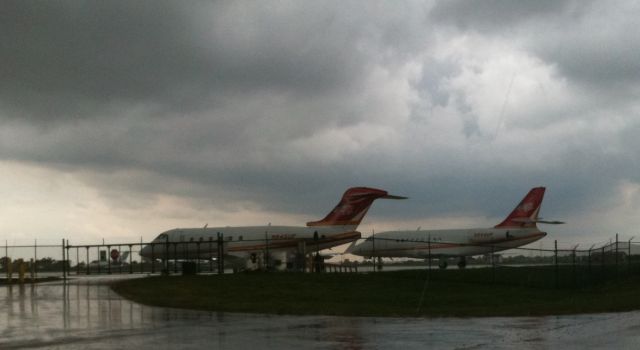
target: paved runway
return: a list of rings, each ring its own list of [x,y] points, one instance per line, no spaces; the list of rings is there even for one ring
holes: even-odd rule
[[[0,287],[0,349],[208,349],[426,349],[603,349],[640,349],[640,312],[554,317],[487,318],[443,318],[425,319],[403,318],[361,318],[314,316],[279,316],[204,312],[148,307],[125,300],[112,292],[106,284],[109,278],[93,277],[74,280],[65,285],[60,282],[36,285]]]

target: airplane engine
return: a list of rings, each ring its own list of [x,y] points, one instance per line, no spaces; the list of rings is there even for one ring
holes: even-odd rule
[[[251,253],[248,258],[245,262],[245,269],[249,271],[255,271],[261,269],[263,265],[263,254],[261,253]]]
[[[466,268],[467,263],[466,258],[465,256],[460,256],[459,260],[457,264],[457,265],[459,269],[463,269]]]
[[[271,260],[271,264],[270,264],[275,270],[282,271],[286,269],[287,265],[287,253],[285,252],[280,252],[276,253],[272,253],[270,258]]]

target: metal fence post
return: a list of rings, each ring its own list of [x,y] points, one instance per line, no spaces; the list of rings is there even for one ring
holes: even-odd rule
[[[130,244],[128,245],[129,249],[129,265],[130,269],[129,273],[132,274],[133,272],[132,255],[133,257],[132,250],[132,245]]]
[[[372,231],[372,258],[373,268],[373,272],[375,272],[377,271],[376,267],[375,250],[375,231]]]
[[[38,275],[37,268],[37,240],[38,239],[34,240],[34,274],[36,280]]]
[[[221,267],[220,272],[222,274],[224,274],[224,233],[221,233],[221,239],[220,237],[221,242],[220,247],[220,259],[219,257]]]
[[[208,253],[209,259],[209,272],[212,273],[213,271],[213,251],[212,247],[213,237],[211,236],[209,236],[209,255]]]
[[[432,264],[431,259],[432,261],[431,252],[431,246],[430,233],[428,236],[428,262],[429,276],[431,272],[431,266]]]
[[[90,273],[89,253],[89,246],[87,246],[85,247],[86,251],[86,274],[89,275]]]
[[[177,246],[179,242],[174,242],[174,273],[178,274],[178,270],[177,257],[178,257],[177,253],[178,249]]]
[[[605,248],[604,245],[601,249],[601,275],[604,276],[604,272],[605,266],[604,268],[605,262]]]
[[[313,238],[316,248],[316,253],[314,257],[313,264],[314,268],[313,268],[315,273],[320,273],[321,271],[321,266],[319,252],[319,238],[317,230],[315,231],[314,232]],[[340,271],[342,268],[342,266],[340,266]]]
[[[577,279],[576,272],[576,252],[577,246],[578,245],[574,246],[572,253],[572,266],[573,284],[573,285],[575,289],[577,282],[576,284]]]
[[[143,258],[140,254],[140,273],[144,273],[144,256]],[[140,239],[140,241],[139,250],[137,251],[141,252],[144,247],[143,240],[142,236]]]
[[[62,239],[62,267],[63,279],[65,282],[67,278],[66,274],[65,261],[65,239]]]
[[[70,265],[69,250],[69,244],[68,239],[65,239],[65,261],[63,262],[65,274],[65,281],[67,276],[68,278]]]
[[[107,250],[108,254],[107,259],[107,265],[108,269],[107,273],[110,274],[112,273],[111,268],[111,246],[109,245],[107,245]]]
[[[200,245],[201,241],[198,241],[196,244],[196,273],[200,273]]]
[[[618,235],[616,232],[616,277],[618,277]]]
[[[95,248],[97,248],[97,257],[98,257],[97,261],[97,265],[98,271],[97,273],[99,274],[101,273],[100,258],[101,258],[100,253],[100,245],[99,245]]]
[[[131,275],[134,271],[133,270],[133,252],[132,247],[133,249],[134,244],[129,244],[129,259],[130,273]],[[142,267],[142,258],[141,256],[140,264]]]
[[[595,245],[593,245],[589,248],[588,253],[588,271],[590,275],[592,271],[592,266],[591,253]]]
[[[557,289],[559,286],[559,279],[558,272],[559,274],[558,267],[558,255],[557,240],[555,240],[554,243],[554,254],[555,260],[554,258],[555,264],[554,272],[555,276],[555,288]]]
[[[635,236],[633,236],[629,239],[628,244],[628,254],[627,258],[628,266],[628,271],[626,272],[630,273],[631,271],[631,242]]]
[[[163,274],[169,275],[169,249],[170,251],[169,235],[167,234],[165,234],[166,239],[165,244],[165,254],[163,262]]]
[[[218,251],[217,262],[218,274],[223,274],[224,272],[223,257],[223,234],[219,232],[217,234],[217,253]],[[265,236],[266,238],[266,234],[265,232]]]
[[[150,244],[151,248],[151,272],[152,274],[155,273],[155,251],[154,253],[155,247],[155,243],[151,242]]]
[[[491,248],[491,255],[492,273],[492,283],[495,283],[495,246],[492,245]]]
[[[266,230],[265,233],[265,258],[264,256],[265,270],[268,271],[269,271],[269,243],[268,234]]]

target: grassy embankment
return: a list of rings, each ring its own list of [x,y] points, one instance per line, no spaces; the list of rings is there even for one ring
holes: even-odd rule
[[[623,311],[640,309],[640,275],[634,275],[592,283],[587,287],[567,287],[555,288],[555,275],[552,269],[522,268],[500,269],[498,278],[492,269],[474,269],[463,271],[432,271],[428,279],[425,270],[412,270],[363,274],[246,273],[208,276],[183,276],[153,277],[116,282],[111,288],[127,298],[149,305],[217,311],[306,315],[311,314],[361,316],[499,316],[545,315]],[[538,278],[541,282],[530,283]]]

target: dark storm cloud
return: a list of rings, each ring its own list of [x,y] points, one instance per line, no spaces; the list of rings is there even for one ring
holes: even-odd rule
[[[139,169],[201,184],[217,183],[233,187],[238,184],[249,191],[237,197],[260,196],[257,192],[300,191],[304,177],[306,183],[319,184],[321,176],[335,177],[340,171],[308,170],[314,167],[313,160],[287,161],[288,142],[306,137],[325,129],[348,127],[366,121],[369,107],[363,99],[364,82],[377,60],[392,64],[396,58],[407,55],[428,37],[420,35],[422,7],[376,5],[363,10],[358,3],[304,4],[282,2],[269,4],[145,2],[5,2],[0,17],[1,54],[4,63],[0,69],[0,117],[4,124],[0,153],[3,158],[35,162],[70,171],[80,168],[114,173],[124,169]],[[133,193],[137,181],[131,179]]]
[[[640,8],[637,3],[621,3],[615,6],[607,2],[599,2],[590,5],[576,21],[569,16],[548,22],[549,30],[535,32],[533,27],[525,28],[531,31],[529,47],[532,51],[548,62],[556,64],[560,72],[571,80],[601,94],[605,94],[607,99],[616,98],[626,99],[638,94],[637,82],[640,78],[640,42],[635,34]],[[544,28],[545,22],[540,22],[539,28]]]
[[[554,17],[560,13],[567,13],[574,14],[580,11],[579,8],[586,5],[587,1],[576,1],[572,0],[564,1],[545,0],[541,1],[518,1],[498,0],[476,1],[452,0],[454,1],[439,1],[430,13],[432,19],[441,23],[454,25],[464,30],[474,30],[506,32],[515,25],[537,18]]]
[[[3,61],[1,91],[2,105],[13,108],[4,116],[51,119],[80,118],[93,116],[97,107],[102,108],[110,102],[127,101],[136,101],[166,96],[169,88],[194,80],[198,82],[205,71],[202,63],[191,57],[182,56],[185,50],[192,51],[194,47],[188,31],[185,27],[190,22],[183,12],[167,3],[158,2],[155,6],[140,6],[141,3],[123,2],[18,2],[4,2],[0,23]]]
[[[99,111],[117,114],[119,105],[160,104],[161,108],[184,112],[208,107],[214,99],[224,100],[225,95],[263,89],[279,89],[293,93],[320,93],[328,89],[338,89],[357,80],[361,70],[359,52],[349,47],[358,44],[349,32],[331,33],[331,12],[315,13],[313,7],[306,9],[283,5],[269,16],[259,16],[262,10],[269,12],[272,6],[258,5],[246,9],[230,3],[181,3],[165,1],[143,2],[116,1],[62,2],[11,2],[3,2],[0,14],[0,37],[3,66],[0,71],[0,104],[8,117],[55,119],[92,117]]]

